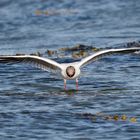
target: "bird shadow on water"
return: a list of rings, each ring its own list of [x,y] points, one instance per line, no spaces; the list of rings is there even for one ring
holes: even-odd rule
[[[73,95],[78,94],[78,90],[73,89],[69,89],[67,90],[63,90],[63,92],[67,95]]]
[[[59,88],[53,88],[52,92],[56,94],[63,95],[75,95],[84,94],[86,91],[86,93],[89,92],[89,93],[93,91],[89,90],[77,89],[71,88],[67,89]]]

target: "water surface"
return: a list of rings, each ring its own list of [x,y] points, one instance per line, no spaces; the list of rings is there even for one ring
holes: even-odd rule
[[[32,140],[39,139],[64,140],[69,139],[78,140],[85,139],[83,140],[98,139],[102,140],[121,139],[139,139],[140,133],[140,85],[140,55],[127,55],[123,56],[120,55],[107,57],[84,68],[83,74],[79,80],[79,91],[75,91],[75,81],[68,81],[68,92],[63,91],[63,80],[48,73],[28,66],[16,64],[12,65],[8,65],[0,64],[0,129],[0,139],[9,139],[20,140],[28,139]],[[114,1],[110,0],[58,0],[49,0],[45,1],[41,0],[28,0],[20,1],[0,0],[0,54],[33,53],[38,51],[45,55],[46,49],[57,50],[63,47],[72,47],[78,44],[90,45],[98,48],[124,46],[126,42],[140,41],[140,0],[135,0],[131,1],[121,0]],[[126,121],[118,120],[106,120],[97,116],[97,120],[83,118],[81,114],[87,113],[98,114],[98,112],[108,115],[118,115],[120,116],[124,114],[128,117]],[[131,116],[138,118],[135,123],[130,121]],[[56,57],[54,59],[58,61],[66,61]],[[37,10],[41,11],[41,14],[36,12]]]

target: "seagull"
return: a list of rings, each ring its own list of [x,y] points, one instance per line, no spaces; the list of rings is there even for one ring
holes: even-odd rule
[[[60,71],[60,74],[64,80],[64,88],[66,91],[66,82],[67,80],[71,80],[75,79],[76,81],[76,88],[78,91],[78,79],[80,75],[81,71],[80,69],[84,66],[85,66],[90,63],[94,62],[99,59],[103,57],[104,56],[114,54],[126,54],[140,51],[140,47],[134,47],[132,48],[118,48],[106,49],[98,51],[78,61],[70,63],[59,63],[53,60],[47,58],[39,57],[41,56],[29,55],[1,55],[0,58],[0,62],[8,63],[11,62],[18,63],[20,62],[27,63],[36,67],[42,69],[46,71],[53,72]]]

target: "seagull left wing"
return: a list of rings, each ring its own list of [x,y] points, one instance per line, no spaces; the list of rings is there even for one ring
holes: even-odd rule
[[[16,63],[21,63],[19,62],[30,64],[38,68],[48,71],[54,71],[61,70],[61,64],[58,63],[50,59],[37,56],[29,55],[21,55],[17,56],[0,56],[0,63],[11,63],[9,62]]]
[[[95,53],[87,57],[86,57],[79,62],[79,66],[81,67],[97,60],[103,57],[104,56],[118,53],[119,55],[120,53],[123,54],[132,53],[138,51],[140,51],[140,47],[135,47],[133,48],[126,48],[112,49],[102,50]]]

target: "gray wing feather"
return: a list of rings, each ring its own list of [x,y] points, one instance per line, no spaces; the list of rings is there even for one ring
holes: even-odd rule
[[[54,72],[58,70],[61,70],[61,64],[58,63],[50,59],[40,57],[36,56],[28,55],[23,55],[21,56],[0,56],[0,63],[19,63],[23,62],[21,63],[26,63],[41,69],[48,71],[52,71]]]
[[[86,65],[99,59],[107,55],[118,54],[125,54],[132,53],[138,51],[140,51],[140,47],[136,47],[134,48],[125,48],[115,49],[111,49],[99,51],[81,60],[79,64],[80,67]]]

